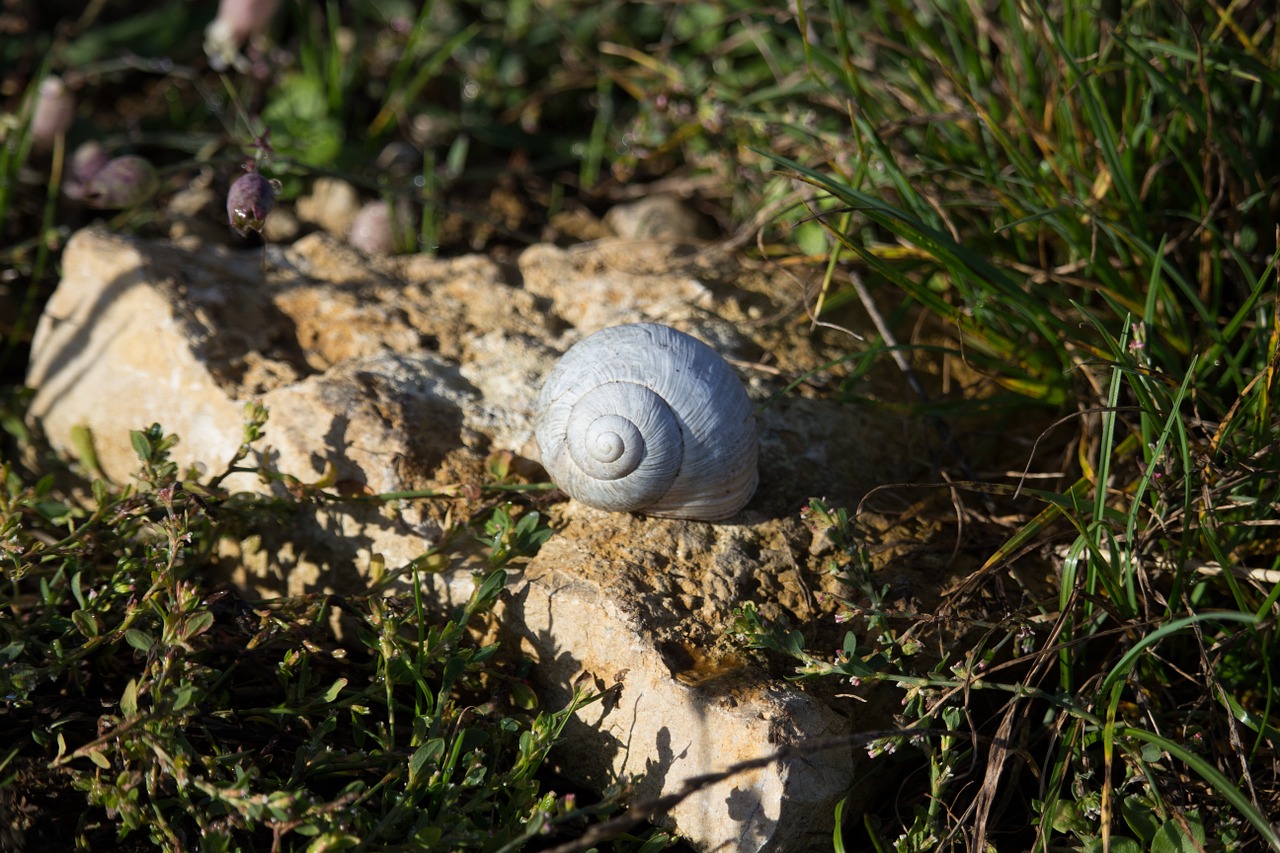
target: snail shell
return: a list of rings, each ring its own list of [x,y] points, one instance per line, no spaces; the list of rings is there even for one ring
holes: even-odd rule
[[[751,403],[736,373],[713,349],[696,339],[667,326],[643,323],[606,328],[572,346],[549,375],[538,401],[536,435],[544,466],[555,483],[571,496],[598,509],[707,520],[723,519],[743,508],[757,486],[757,438]]]

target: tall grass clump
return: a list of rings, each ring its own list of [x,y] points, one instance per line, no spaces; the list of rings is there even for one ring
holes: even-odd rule
[[[949,641],[920,655],[923,627],[886,607],[858,514],[814,504],[808,519],[843,545],[831,567],[852,590],[841,617],[855,625],[836,660],[814,657],[762,627],[749,607],[738,614],[742,636],[755,645],[801,657],[798,677],[891,682],[906,691],[901,720],[928,759],[914,793],[867,819],[866,831],[877,848],[1164,849],[1280,849],[1276,644],[1280,559],[1274,528],[1280,490],[1280,419],[1275,401],[1278,344],[1275,117],[1280,107],[1280,38],[1264,5],[896,2],[809,8],[805,41],[810,79],[848,119],[845,144],[823,151],[815,140],[802,154],[759,150],[811,193],[805,204],[832,241],[817,319],[859,302],[880,318],[884,351],[910,349],[911,328],[935,329],[942,339],[944,371],[969,375],[967,404],[932,389],[933,414],[985,412],[1006,434],[997,454],[968,450],[962,433],[938,463],[966,475],[938,488],[951,494],[957,524],[956,563],[972,569],[944,593],[939,617]],[[878,307],[907,328],[902,344]]]

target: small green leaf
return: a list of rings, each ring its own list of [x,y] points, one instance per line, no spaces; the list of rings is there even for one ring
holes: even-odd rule
[[[191,703],[195,697],[197,691],[193,685],[186,684],[177,689],[176,696],[173,705],[175,711],[183,709]]]
[[[1190,838],[1177,818],[1171,819],[1163,823],[1156,832],[1150,847],[1150,853],[1199,853],[1204,850],[1205,838],[1203,827],[1198,817],[1193,814],[1182,816],[1191,832]]]
[[[441,828],[433,826],[425,826],[414,832],[413,841],[423,849],[429,849],[435,847],[439,842],[444,832]]]
[[[798,630],[793,630],[786,633],[783,639],[783,644],[784,650],[797,657],[803,656],[804,652],[804,638],[802,633]]]
[[[126,719],[135,718],[138,713],[137,700],[138,702],[138,687],[136,679],[131,679],[128,683],[121,698],[120,703],[121,712]]]
[[[205,632],[210,628],[214,621],[214,615],[206,610],[195,615],[184,624],[182,634],[183,638],[188,640]]]
[[[136,454],[142,462],[150,462],[152,457],[152,448],[147,436],[146,432],[139,430],[130,430],[130,437],[132,446]]]
[[[72,621],[79,632],[87,638],[94,638],[98,636],[99,632],[99,627],[97,617],[91,612],[84,610],[77,610],[72,613],[71,617]]]
[[[793,231],[793,239],[800,252],[806,255],[815,256],[825,255],[830,249],[826,231],[818,221],[810,221],[800,225]]]
[[[1140,795],[1132,795],[1125,798],[1121,803],[1121,812],[1126,823],[1144,844],[1150,844],[1160,825],[1156,816],[1147,802]]]
[[[36,512],[51,523],[56,524],[62,524],[72,513],[72,509],[63,502],[52,500],[39,500],[32,505]]]
[[[637,853],[657,853],[670,847],[673,842],[672,836],[662,832],[658,832],[651,836],[642,844]]]
[[[100,508],[106,506],[110,498],[107,485],[103,479],[95,479],[92,484],[92,491],[96,505]]]
[[[155,640],[151,635],[143,631],[136,629],[128,629],[125,633],[125,638],[129,645],[144,653],[149,653],[154,645]]]
[[[538,698],[536,693],[525,681],[513,681],[511,684],[511,700],[513,704],[520,709],[528,711],[536,709],[538,705]]]
[[[1070,832],[1078,835],[1089,832],[1090,823],[1083,818],[1079,804],[1072,800],[1059,800],[1051,817],[1050,825],[1057,832],[1063,833]]]
[[[50,474],[40,478],[35,485],[33,492],[37,499],[42,500],[46,500],[51,493],[54,483],[54,477]]]
[[[445,741],[441,738],[432,738],[417,749],[411,758],[409,767],[411,779],[416,779],[428,764],[438,764],[445,751]]]
[[[329,703],[334,702],[342,690],[348,683],[347,678],[338,678],[331,686],[324,695],[324,702]]]
[[[508,450],[492,452],[485,460],[486,472],[493,481],[503,482],[510,476],[512,463],[515,454]]]
[[[87,425],[79,424],[72,427],[69,435],[73,454],[82,462],[89,471],[95,473],[101,470],[94,445],[92,430]]]
[[[506,582],[507,576],[505,571],[497,570],[486,576],[473,593],[472,600],[476,612],[490,605]]]

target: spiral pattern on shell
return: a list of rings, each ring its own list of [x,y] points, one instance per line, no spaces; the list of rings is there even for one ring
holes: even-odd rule
[[[569,349],[549,376],[538,401],[536,434],[544,465],[554,482],[571,496],[600,509],[709,520],[732,516],[750,499],[757,482],[757,438],[750,400],[733,369],[709,346],[672,328],[655,324],[634,324],[601,330]]]

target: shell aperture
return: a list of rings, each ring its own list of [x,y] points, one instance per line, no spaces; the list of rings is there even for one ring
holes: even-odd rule
[[[568,351],[549,376],[538,401],[536,433],[544,467],[559,487],[574,497],[599,509],[712,520],[732,515],[748,501],[756,485],[756,433],[750,400],[732,368],[710,347],[685,334],[658,324],[635,324],[605,329],[584,339]]]

